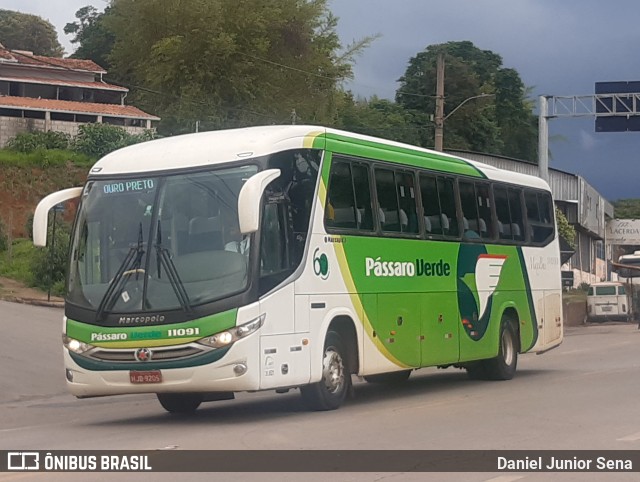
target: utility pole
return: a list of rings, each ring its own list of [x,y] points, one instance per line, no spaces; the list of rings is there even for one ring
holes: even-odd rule
[[[435,122],[434,149],[437,151],[443,151],[443,137],[444,115],[444,73],[445,67],[444,56],[442,52],[439,52],[437,58],[437,69],[436,102]]]

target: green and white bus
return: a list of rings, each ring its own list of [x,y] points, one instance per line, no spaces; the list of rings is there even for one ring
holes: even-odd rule
[[[39,203],[34,218],[34,244],[46,246],[48,210],[60,202],[80,197],[71,244],[63,333],[67,387],[79,398],[119,394],[154,393],[168,412],[192,412],[204,401],[234,398],[234,392],[298,388],[313,410],[337,409],[351,390],[352,374],[379,383],[404,381],[414,369],[431,366],[464,368],[472,378],[510,380],[516,371],[518,353],[541,353],[560,344],[563,338],[559,250],[551,193],[543,180],[437,152],[385,140],[315,126],[267,126],[184,135],[142,143],[108,154],[92,167],[85,185],[50,194]]]

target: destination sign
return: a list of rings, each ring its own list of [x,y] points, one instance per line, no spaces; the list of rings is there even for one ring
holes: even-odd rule
[[[105,184],[102,191],[106,194],[110,194],[134,192],[138,192],[151,190],[155,188],[155,183],[153,179],[144,179],[140,180],[130,180]]]

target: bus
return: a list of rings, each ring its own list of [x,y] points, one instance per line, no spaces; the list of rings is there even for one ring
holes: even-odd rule
[[[626,281],[632,281],[632,278],[640,277],[640,250],[636,250],[632,253],[626,254],[619,257],[618,262],[613,264],[620,279]]]
[[[192,412],[204,401],[232,399],[236,392],[298,389],[311,410],[336,410],[352,391],[352,375],[371,383],[400,383],[421,367],[454,367],[466,370],[472,379],[509,380],[515,375],[519,353],[542,353],[560,344],[563,336],[559,247],[551,192],[544,180],[417,147],[323,127],[294,125],[254,127],[184,135],[137,144],[106,155],[91,168],[85,185],[50,194],[38,204],[34,217],[34,244],[46,246],[48,211],[58,203],[79,197],[70,250],[62,336],[66,382],[71,393],[80,398],[122,394],[155,393],[163,408],[172,413]]]

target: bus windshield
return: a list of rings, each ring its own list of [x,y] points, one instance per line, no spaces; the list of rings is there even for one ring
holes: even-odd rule
[[[73,239],[67,301],[78,306],[97,311],[97,319],[106,312],[131,313],[150,310],[188,309],[192,306],[216,300],[245,290],[248,284],[250,237],[243,237],[239,232],[238,209],[238,194],[244,182],[257,172],[257,166],[250,165],[212,171],[184,173],[164,176],[89,181],[84,188]]]

